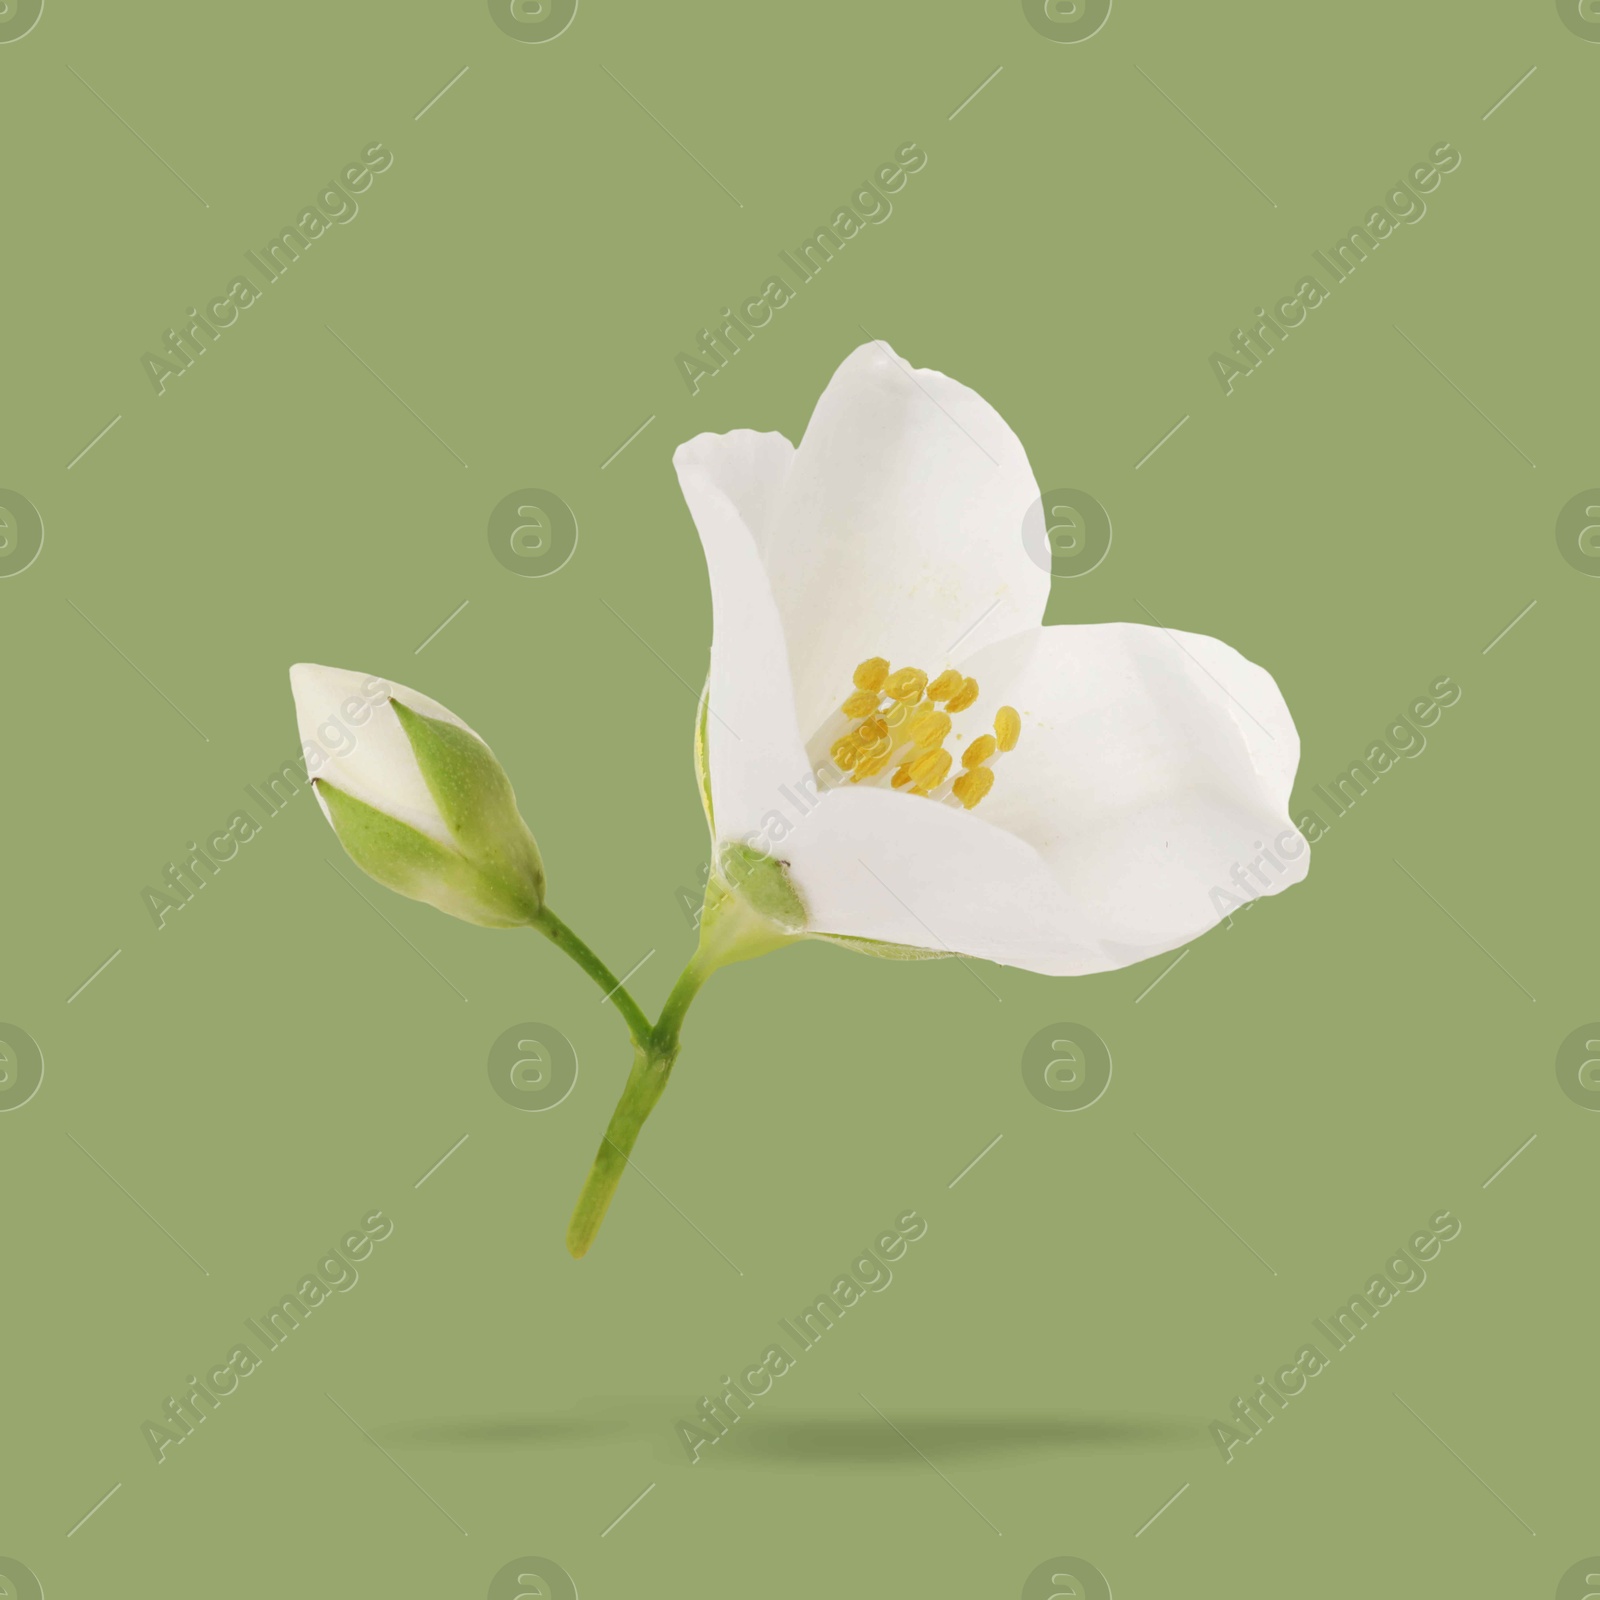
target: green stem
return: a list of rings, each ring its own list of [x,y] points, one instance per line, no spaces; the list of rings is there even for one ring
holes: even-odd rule
[[[623,984],[585,942],[546,905],[532,924],[585,971],[615,1004],[625,1021],[636,1047],[644,1048],[650,1039],[652,1031],[648,1018]]]
[[[740,902],[714,884],[707,896],[697,951],[680,975],[654,1028],[636,1040],[635,1060],[568,1225],[567,1246],[573,1257],[581,1259],[591,1248],[618,1187],[644,1123],[664,1091],[680,1050],[680,1035],[686,1013],[701,987],[719,967],[758,955],[794,940],[743,906]]]
[[[637,1043],[632,1069],[611,1117],[570,1220],[566,1244],[573,1257],[580,1260],[592,1246],[616,1192],[644,1124],[665,1089],[679,1051],[679,1036],[684,1016],[696,993],[716,967],[704,961],[704,941],[677,981],[658,1022],[641,1048]]]
[[[683,970],[670,993],[652,1033],[651,1046],[657,1053],[675,1058],[678,1052],[681,1029],[688,1009],[701,988],[721,963],[708,959],[704,943]]]
[[[636,1049],[633,1066],[622,1094],[614,1110],[569,1223],[566,1242],[572,1257],[580,1260],[591,1248],[613,1198],[643,1124],[664,1090],[673,1062],[659,1060],[650,1049]]]

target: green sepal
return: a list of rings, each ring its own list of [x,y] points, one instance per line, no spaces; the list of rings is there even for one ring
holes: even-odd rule
[[[521,815],[509,779],[487,745],[453,722],[428,717],[391,698],[390,702],[417,758],[418,766],[448,828],[464,855],[504,903],[540,910],[545,897],[545,875],[537,845]]]
[[[709,704],[709,676],[700,698],[695,723],[693,747],[698,789],[709,832],[715,840],[715,828],[709,766],[707,735],[707,723]]]
[[[786,864],[743,843],[727,843],[720,850],[718,862],[721,879],[752,910],[784,934],[795,935],[805,931],[807,914],[804,902],[789,876]]]
[[[718,861],[723,879],[730,887],[739,889],[746,902],[788,934],[802,930],[806,915],[804,904],[782,864],[743,845],[725,846]],[[910,961],[947,958],[952,952],[843,935],[808,932],[806,936],[881,959]],[[715,828],[708,757],[707,724],[709,705],[709,677],[697,707],[693,744],[696,775],[703,811],[714,840]],[[756,902],[757,896],[774,896],[779,916]],[[705,907],[710,910],[713,898],[709,890]]]
[[[504,892],[503,887],[487,879],[472,862],[408,825],[342,791],[324,779],[317,779],[314,786],[325,804],[334,830],[349,857],[372,878],[403,895],[427,903],[460,919],[480,926],[505,928],[529,925],[539,908]]]

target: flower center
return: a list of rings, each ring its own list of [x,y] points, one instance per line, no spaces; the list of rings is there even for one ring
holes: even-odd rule
[[[1016,708],[1003,705],[994,715],[992,728],[969,741],[959,760],[945,745],[953,734],[958,745],[966,736],[956,730],[956,718],[976,705],[980,694],[977,681],[949,668],[930,681],[927,673],[913,666],[892,670],[889,660],[877,656],[861,663],[853,674],[854,689],[819,735],[835,764],[850,775],[850,781],[897,789],[971,810],[993,789],[997,758],[1016,748],[1022,721]]]

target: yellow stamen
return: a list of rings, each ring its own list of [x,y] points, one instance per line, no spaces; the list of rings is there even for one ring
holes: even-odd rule
[[[855,670],[853,677],[854,686],[859,690],[870,690],[875,692],[881,689],[889,673],[890,664],[886,658],[875,657],[862,662]]]
[[[967,677],[960,688],[947,701],[947,710],[953,714],[966,709],[977,701],[979,694],[979,686],[975,678]]]
[[[919,750],[928,751],[940,746],[951,731],[952,721],[949,715],[944,712],[936,710],[919,719],[913,719],[912,740]]]
[[[986,767],[979,767],[964,773],[956,779],[952,787],[952,793],[968,811],[972,810],[992,788],[995,778],[994,769]]]
[[[834,764],[856,783],[886,782],[884,786],[923,797],[942,798],[948,794],[970,811],[994,788],[996,757],[1015,748],[1021,734],[1021,717],[1015,706],[1002,706],[994,716],[993,731],[959,736],[966,741],[959,765],[946,745],[955,732],[954,717],[975,705],[981,695],[978,680],[947,667],[932,678],[919,667],[892,669],[888,658],[874,657],[862,662],[853,672],[853,689],[840,704],[840,712],[855,725],[829,746]]]
[[[909,726],[911,721],[923,707],[913,700],[897,700],[891,699],[880,715],[889,730],[903,733]]]
[[[887,752],[891,745],[885,719],[881,717],[874,717],[862,723],[855,737],[863,754],[875,756]]]
[[[914,700],[920,697],[928,682],[926,673],[916,668],[903,668],[887,677],[882,688],[895,700],[904,701]]]
[[[976,738],[963,754],[962,759],[963,766],[968,769],[979,768],[996,753],[998,746],[996,737],[986,734]]]
[[[943,781],[953,763],[950,753],[942,749],[936,749],[920,757],[910,765],[910,776],[914,793],[925,795],[929,793]]]

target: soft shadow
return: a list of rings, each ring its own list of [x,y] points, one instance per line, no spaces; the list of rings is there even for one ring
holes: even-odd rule
[[[1124,1449],[1197,1447],[1208,1443],[1205,1425],[1182,1419],[1073,1414],[923,1412],[891,1412],[892,1421],[878,1414],[805,1417],[752,1414],[740,1421],[709,1455],[722,1454],[727,1460],[760,1461],[802,1466],[926,1467],[923,1455],[939,1463],[1034,1455],[1100,1453]]]
[[[759,1404],[698,1453],[698,1464],[816,1468],[926,1469],[926,1459],[940,1464],[1050,1455],[1090,1455],[1124,1450],[1201,1448],[1209,1442],[1205,1424],[1194,1419],[1110,1414],[932,1410],[879,1413],[869,1407],[843,1412],[763,1410]],[[588,1399],[563,1412],[417,1420],[376,1429],[380,1442],[394,1448],[538,1452],[632,1443],[645,1445],[664,1463],[691,1464],[678,1425],[706,1426],[680,1403],[660,1398]]]

